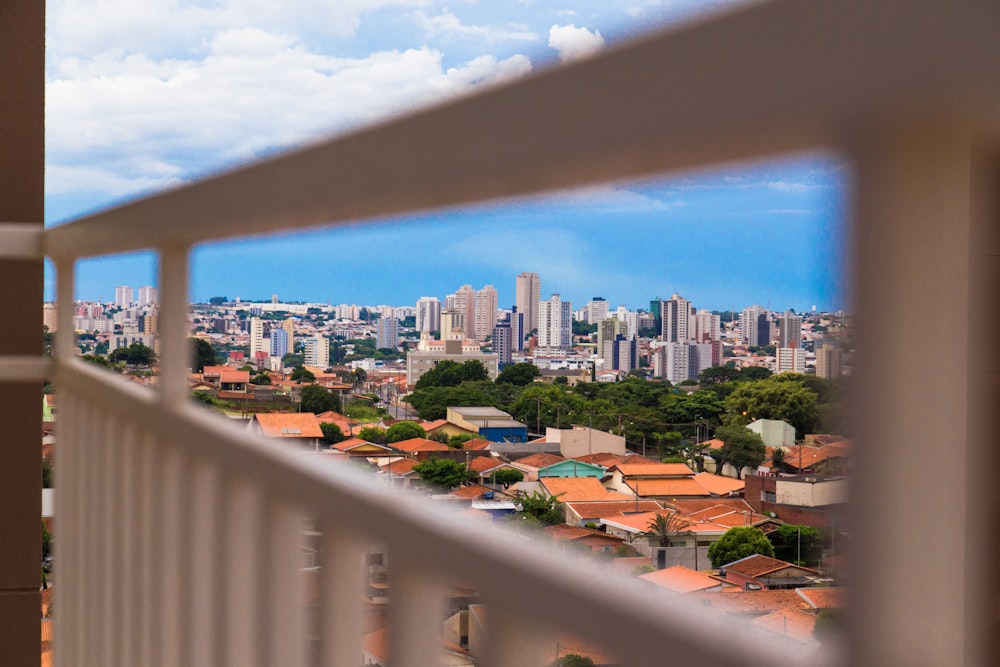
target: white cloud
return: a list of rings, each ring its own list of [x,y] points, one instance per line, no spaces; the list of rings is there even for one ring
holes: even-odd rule
[[[414,17],[429,37],[452,36],[481,39],[489,43],[493,43],[505,41],[524,41],[531,42],[539,40],[539,36],[522,24],[512,24],[505,27],[500,27],[462,24],[458,17],[447,8],[444,8],[441,13],[435,16],[430,16],[423,12],[415,12]]]
[[[395,113],[487,84],[510,79],[531,70],[531,62],[521,54],[504,59],[481,55],[456,68],[444,69],[441,52],[427,48],[379,52],[357,58],[332,57],[310,50],[288,35],[249,28],[221,32],[208,42],[205,56],[155,61],[147,56],[106,54],[89,59],[69,58],[52,63],[47,91],[47,150],[52,192],[97,190],[119,195],[204,172],[208,168],[253,158],[276,147],[300,143],[319,135],[363,125]]]
[[[550,28],[548,45],[557,51],[562,62],[566,62],[593,54],[602,48],[604,44],[604,40],[599,30],[591,31],[584,27],[578,28],[573,24],[565,26],[554,25]]]
[[[567,206],[581,206],[604,211],[629,211],[633,212],[648,211],[665,211],[685,205],[682,200],[663,201],[633,190],[618,186],[610,185],[599,185],[553,193],[544,197],[550,197],[555,204]]]

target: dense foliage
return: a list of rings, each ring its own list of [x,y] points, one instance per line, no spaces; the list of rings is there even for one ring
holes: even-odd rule
[[[387,443],[393,443],[415,438],[422,438],[426,437],[426,432],[421,426],[414,422],[410,421],[401,421],[390,425],[386,432],[386,439]]]
[[[414,466],[414,471],[425,481],[448,490],[454,489],[468,481],[472,477],[469,471],[462,463],[449,459],[440,459],[432,457]]]
[[[774,547],[761,530],[753,526],[739,526],[730,529],[717,541],[710,546],[708,554],[714,568],[718,568],[740,559],[756,554],[774,557]]]
[[[766,456],[766,446],[758,434],[742,426],[720,426],[714,435],[724,443],[721,449],[714,454],[720,471],[722,465],[728,463],[736,469],[737,479],[741,478],[743,467],[747,466],[755,468],[763,462]]]
[[[302,388],[300,395],[300,411],[305,412],[320,413],[330,411],[335,411],[339,412],[341,408],[341,402],[339,397],[323,387],[315,384],[311,384]]]
[[[322,442],[327,446],[341,442],[346,439],[341,429],[336,423],[324,422],[319,424],[323,434]]]

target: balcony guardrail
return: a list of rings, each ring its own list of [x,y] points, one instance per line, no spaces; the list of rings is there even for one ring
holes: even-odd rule
[[[55,376],[61,400],[58,517],[60,576],[55,645],[57,664],[307,664],[306,619],[300,596],[298,543],[304,518],[317,518],[323,534],[319,660],[327,665],[356,665],[360,657],[358,607],[363,539],[384,540],[395,553],[392,638],[393,665],[422,665],[437,650],[439,593],[448,576],[458,576],[480,589],[491,608],[489,665],[541,665],[544,633],[560,630],[595,638],[626,665],[688,664],[719,665],[803,664],[794,650],[753,637],[746,628],[653,596],[630,580],[592,593],[593,568],[567,569],[556,556],[497,534],[388,489],[374,489],[342,470],[240,433],[187,403],[185,378],[188,253],[196,242],[327,225],[823,147],[844,149],[857,166],[856,236],[861,334],[860,469],[855,480],[855,540],[882,545],[894,570],[888,573],[857,557],[849,659],[856,664],[942,664],[957,657],[982,665],[992,635],[991,594],[970,587],[964,573],[984,570],[989,541],[965,529],[992,515],[965,498],[989,499],[987,481],[973,468],[942,469],[906,450],[921,438],[948,442],[963,463],[980,453],[972,442],[988,420],[969,406],[967,391],[986,382],[968,365],[969,298],[987,278],[965,278],[944,291],[937,284],[969,268],[970,257],[995,270],[996,236],[981,234],[977,193],[987,172],[969,157],[1000,124],[1000,15],[990,3],[923,0],[907,3],[780,0],[748,6],[611,49],[600,56],[40,232],[0,229],[9,257],[51,256],[58,270],[58,321],[71,322],[76,260],[147,248],[159,252],[162,302],[161,390],[145,393],[74,361],[72,337],[58,336]],[[945,380],[921,393],[909,391],[921,378],[906,361],[920,349],[906,340],[883,346],[877,336],[923,303],[915,285],[946,306],[940,322],[925,323],[927,334],[959,342],[934,366]],[[935,474],[944,489],[924,520],[952,528],[930,549],[895,493]],[[6,381],[42,377],[41,361],[0,358],[0,376]],[[920,605],[910,577],[920,577],[933,604]],[[937,419],[916,427],[908,420],[929,413]]]

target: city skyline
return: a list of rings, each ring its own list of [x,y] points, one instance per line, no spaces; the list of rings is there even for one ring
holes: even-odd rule
[[[450,5],[432,0],[401,12],[394,2],[338,3],[298,13],[190,0],[179,13],[159,4],[141,13],[116,11],[112,2],[84,21],[72,8],[56,3],[46,15],[51,46],[47,62],[46,223],[51,226],[156,190],[180,186],[200,176],[293,148],[333,133],[348,132],[384,118],[532,73],[610,46],[629,36],[731,3],[682,0],[660,7],[627,7],[583,1],[570,10],[551,2]],[[808,154],[774,162],[640,182],[606,184],[534,198],[390,219],[362,227],[349,225],[283,237],[211,244],[193,251],[191,301],[218,296],[253,298],[278,293],[300,301],[414,304],[421,295],[445,296],[464,284],[496,286],[500,307],[514,304],[514,275],[534,271],[542,278],[541,298],[557,293],[578,305],[602,295],[613,306],[641,307],[651,298],[678,292],[703,307],[726,310],[762,300],[776,309],[846,308],[843,272],[846,171],[837,156]],[[156,285],[154,261],[147,254],[85,261],[78,268],[78,298],[110,300],[115,285]],[[55,273],[48,268],[45,287],[51,299]],[[164,29],[183,20],[184,31]]]

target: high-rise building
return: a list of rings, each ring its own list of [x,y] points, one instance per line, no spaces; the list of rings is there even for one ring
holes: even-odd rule
[[[329,367],[329,341],[325,336],[319,335],[315,335],[303,338],[304,354],[304,358],[305,364],[325,369]]]
[[[763,346],[770,343],[770,332],[769,311],[758,305],[753,305],[743,310],[740,317],[740,331],[742,343],[751,347]]]
[[[664,342],[685,342],[693,338],[694,331],[691,320],[691,313],[692,309],[691,302],[685,299],[675,292],[670,299],[661,302],[660,311],[662,323],[661,337]]]
[[[524,315],[520,313],[516,305],[512,307],[509,320],[511,332],[511,348],[512,352],[516,351],[520,351],[524,349],[525,326],[524,319]]]
[[[256,362],[261,352],[267,354],[264,344],[264,328],[263,321],[258,317],[252,317],[250,320],[250,359]]]
[[[512,329],[511,322],[516,313],[507,313],[504,318],[496,323],[492,332],[492,347],[493,351],[497,356],[497,360],[500,368],[512,362]]]
[[[115,305],[122,308],[128,308],[133,302],[133,289],[128,286],[119,286],[115,288]]]
[[[698,367],[699,357],[697,346],[686,342],[672,342],[664,344],[655,350],[651,356],[655,375],[663,377],[673,384],[678,384],[686,380],[697,378],[699,371]]]
[[[490,336],[497,322],[498,306],[498,297],[497,292],[493,285],[485,285],[482,289],[475,292],[474,326],[475,340],[483,341]]]
[[[635,337],[627,337],[622,334],[617,334],[613,340],[608,342],[611,349],[611,365],[613,369],[628,372],[638,367],[638,349],[637,342]]]
[[[287,335],[287,346],[289,352],[295,352],[295,334],[294,332],[295,318],[286,318],[281,326]]]
[[[538,323],[538,347],[553,350],[568,350],[572,345],[572,304],[568,301],[562,301],[559,294],[553,294],[550,299],[539,302]]]
[[[460,340],[465,338],[465,323],[463,313],[456,309],[446,308],[441,310],[440,319],[440,340],[458,339]]]
[[[425,297],[420,298],[416,303],[415,323],[415,327],[418,332],[439,332],[441,329],[441,302],[435,297]]]
[[[538,274],[533,272],[524,272],[517,275],[516,282],[515,300],[517,311],[523,315],[524,335],[539,329],[539,307],[541,290],[540,289],[540,279]]]
[[[721,341],[721,319],[719,315],[711,313],[710,311],[702,309],[698,311],[695,316],[695,323],[694,340],[699,343],[707,341]]]
[[[152,335],[158,333],[158,315],[155,309],[153,311],[143,314],[138,317],[138,328],[139,332],[145,335]]]
[[[273,327],[270,331],[270,339],[269,356],[280,359],[289,353],[288,338],[288,334],[283,328]]]
[[[586,321],[590,324],[600,323],[608,318],[608,302],[602,297],[594,297],[587,305],[587,317]]]
[[[43,326],[47,327],[50,332],[57,332],[57,307],[55,303],[45,303],[43,306]]]
[[[393,317],[382,317],[377,321],[376,330],[376,347],[380,349],[385,348],[395,349],[399,343],[399,321]]]
[[[825,379],[831,379],[840,377],[843,373],[842,364],[842,353],[840,347],[835,344],[826,342],[816,344],[816,376]]]
[[[476,322],[475,318],[476,292],[471,285],[466,284],[460,287],[455,294],[455,308],[462,314],[463,320],[464,334],[467,339],[476,340]]]
[[[618,335],[627,336],[628,332],[627,323],[615,318],[606,318],[598,324],[597,339],[597,353],[600,358],[606,362],[611,361],[614,353],[612,344]]]
[[[797,348],[801,347],[802,318],[795,315],[793,311],[789,310],[782,314],[778,321],[779,339],[778,348]]]
[[[158,292],[157,288],[149,286],[144,286],[139,288],[138,293],[138,305],[144,307],[154,306],[158,305]]]
[[[776,362],[775,373],[788,372],[805,373],[805,351],[797,347],[781,347],[776,350]]]

